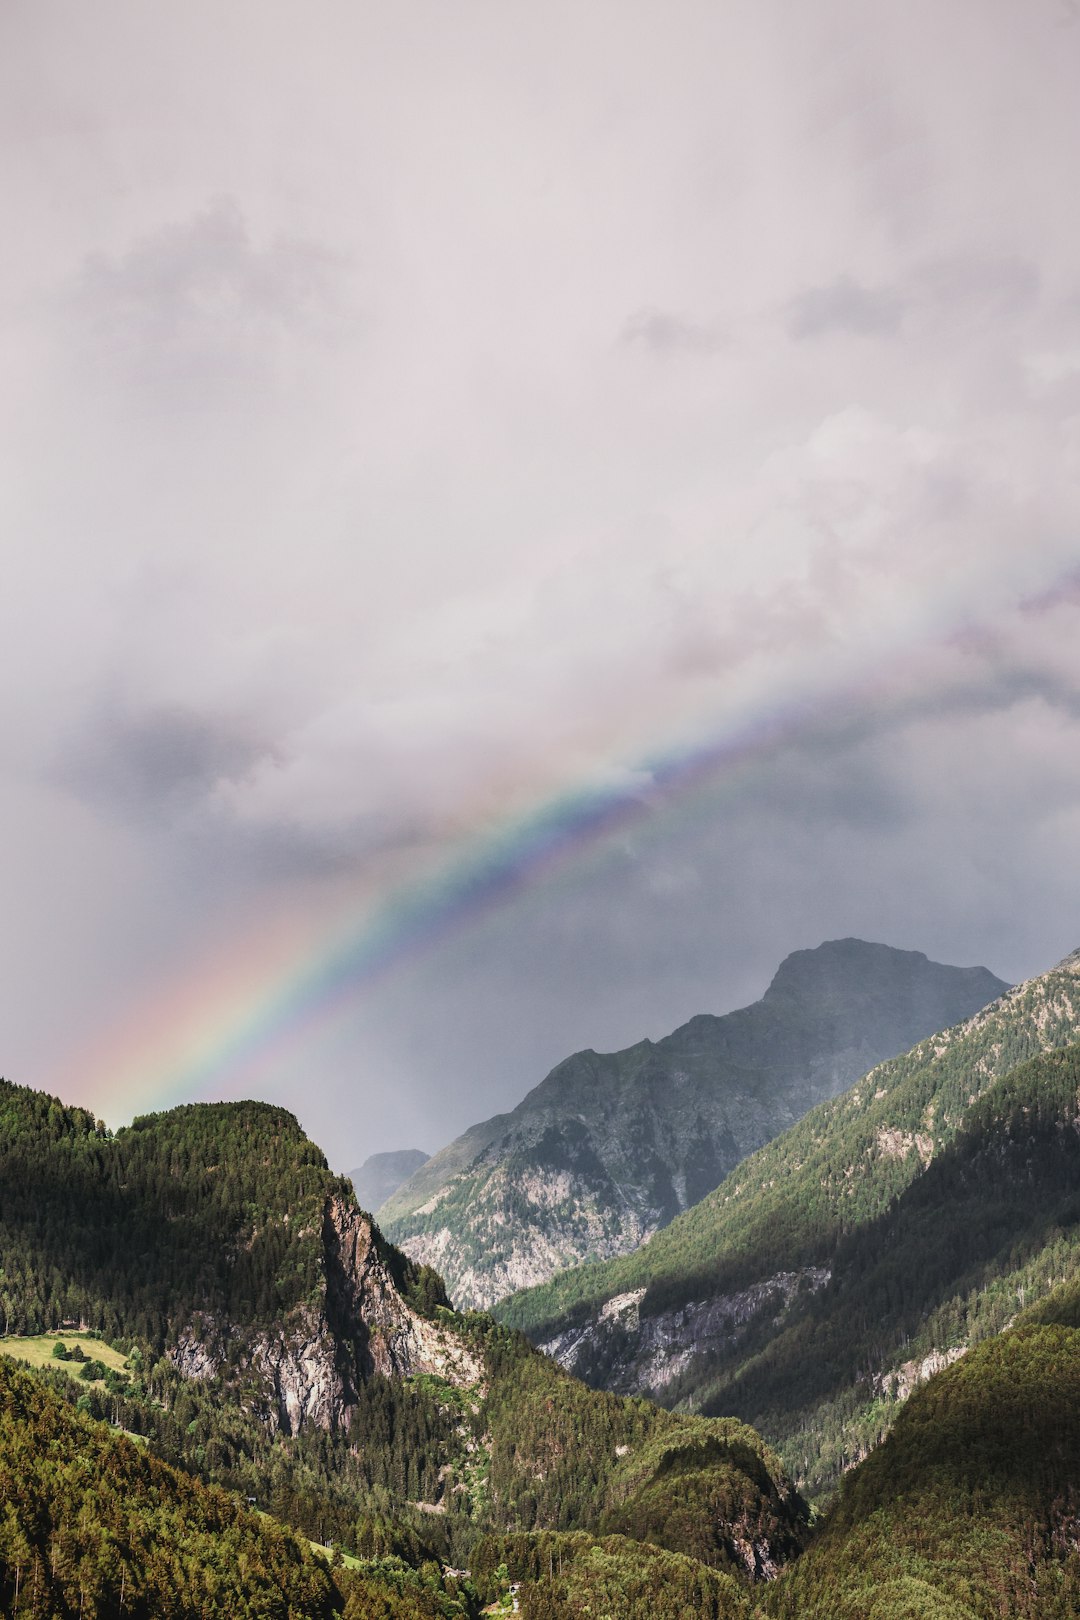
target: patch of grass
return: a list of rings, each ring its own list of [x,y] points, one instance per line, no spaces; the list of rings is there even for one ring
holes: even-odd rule
[[[313,1541],[308,1538],[310,1546],[315,1553],[323,1557],[328,1563],[332,1564],[334,1556],[334,1547]],[[341,1553],[343,1566],[347,1568],[357,1570],[365,1568],[364,1561],[350,1553],[346,1552],[342,1548]]]
[[[83,1363],[76,1360],[63,1360],[54,1356],[54,1346],[60,1341],[70,1354],[76,1345],[80,1345],[87,1360],[99,1361],[106,1367],[121,1373],[129,1370],[125,1357],[102,1340],[87,1333],[73,1330],[49,1334],[0,1337],[0,1353],[33,1368],[63,1369],[72,1377],[78,1377]]]

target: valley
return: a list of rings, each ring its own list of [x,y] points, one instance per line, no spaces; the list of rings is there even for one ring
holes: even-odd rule
[[[1066,1620],[1080,1595],[1080,1448],[1074,1435],[1080,1314],[1080,956],[1077,952],[814,1105],[634,1252],[568,1270],[486,1312],[454,1309],[438,1271],[394,1246],[286,1110],[258,1103],[195,1104],[140,1118],[114,1135],[83,1109],[0,1082],[0,1301],[9,1331],[0,1342],[0,1602],[44,1616],[279,1615],[285,1620],[476,1620],[481,1613],[517,1612],[533,1619],[861,1620],[982,1620],[991,1613]]]

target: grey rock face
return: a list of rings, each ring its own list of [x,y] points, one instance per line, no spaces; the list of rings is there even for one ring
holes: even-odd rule
[[[363,1209],[374,1212],[404,1184],[430,1157],[420,1150],[408,1149],[377,1153],[368,1157],[362,1166],[349,1173],[357,1199]]]
[[[723,1345],[737,1343],[745,1326],[766,1316],[779,1321],[797,1293],[823,1288],[831,1276],[827,1267],[807,1267],[802,1270],[777,1273],[736,1292],[689,1303],[678,1308],[642,1318],[639,1306],[647,1290],[643,1286],[607,1300],[595,1317],[579,1328],[570,1329],[537,1346],[574,1374],[617,1393],[646,1396],[662,1402],[667,1389],[707,1348],[710,1355]]]
[[[483,1374],[478,1357],[453,1330],[419,1316],[399,1293],[369,1218],[352,1200],[334,1196],[327,1200],[323,1221],[324,1290],[321,1299],[290,1313],[276,1330],[245,1338],[240,1329],[199,1314],[179,1337],[170,1357],[185,1376],[207,1379],[222,1374],[242,1378],[252,1392],[251,1407],[272,1432],[294,1434],[306,1426],[333,1429],[347,1425],[360,1383],[375,1373],[401,1378],[427,1373],[462,1387],[477,1385]]]
[[[569,1266],[628,1253],[717,1186],[740,1160],[798,1121],[813,1105],[846,1089],[875,1064],[971,1014],[1009,988],[984,968],[959,969],[930,962],[924,955],[848,938],[788,956],[760,1002],[724,1016],[700,1015],[657,1043],[647,1040],[618,1054],[580,1052],[561,1064],[512,1111],[473,1128],[428,1161],[382,1207],[379,1220],[395,1242],[413,1257],[440,1270],[457,1305],[486,1307]]]

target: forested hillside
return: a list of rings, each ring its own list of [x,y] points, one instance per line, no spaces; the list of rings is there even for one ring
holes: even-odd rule
[[[1032,1060],[1031,1053],[1076,1039],[1080,957],[1074,956],[967,1023],[874,1070],[846,1096],[819,1108],[783,1137],[749,1160],[705,1202],[635,1255],[608,1266],[587,1268],[508,1303],[504,1311],[590,1380],[623,1388],[649,1388],[667,1402],[740,1414],[776,1441],[788,1466],[812,1495],[831,1488],[842,1470],[883,1437],[904,1397],[923,1377],[974,1341],[998,1332],[1023,1304],[1045,1293],[1077,1265],[1080,1153],[1076,1125],[1080,1056],[1074,1048]]]
[[[388,1246],[288,1113],[256,1104],[198,1105],[143,1119],[113,1138],[83,1112],[19,1087],[2,1087],[0,1245],[9,1350],[18,1353],[17,1330],[53,1331],[69,1320],[120,1345],[127,1364],[88,1384],[74,1363],[51,1361],[50,1380],[84,1412],[142,1437],[160,1459],[256,1502],[318,1541],[332,1540],[358,1556],[402,1558],[411,1568],[466,1565],[479,1535],[541,1531],[644,1539],[748,1586],[802,1546],[807,1511],[758,1437],[741,1424],[670,1414],[646,1402],[592,1391],[485,1316],[460,1317],[446,1307],[439,1279]],[[701,1516],[682,1512],[677,1480],[692,1476]]]
[[[122,1615],[134,1620],[321,1620],[422,1620],[468,1614],[469,1609],[433,1570],[425,1583],[404,1566],[384,1563],[349,1572],[315,1556],[307,1540],[279,1522],[249,1510],[237,1497],[168,1466],[131,1441],[70,1408],[57,1393],[0,1357],[0,1600],[5,1614],[23,1614],[45,1620],[89,1620]]]
[[[277,1322],[316,1293],[323,1271],[323,1222],[326,1199],[342,1186],[329,1172],[325,1158],[286,1110],[258,1103],[195,1105],[143,1118],[113,1136],[86,1111],[0,1080],[0,1307],[6,1332],[38,1332],[65,1319],[89,1321],[106,1332],[136,1335],[157,1350],[197,1313],[254,1326]],[[399,1258],[394,1265],[405,1292],[421,1287],[417,1268]]]
[[[1080,1611],[1080,1333],[1075,1326],[1024,1325],[974,1349],[912,1396],[886,1442],[845,1480],[837,1502],[802,1559],[788,1570],[761,1603],[770,1620],[984,1620],[1001,1615],[1013,1620],[1073,1620]]]
[[[784,961],[760,1002],[721,1017],[702,1014],[658,1042],[647,1040],[616,1054],[581,1052],[563,1062],[512,1111],[476,1126],[425,1163],[377,1212],[386,1232],[415,1258],[437,1267],[457,1305],[490,1305],[515,1289],[538,1282],[580,1261],[625,1254],[710,1192],[743,1157],[786,1129],[824,1098],[834,1096],[881,1059],[901,1052],[922,1037],[972,1014],[1008,987],[984,968],[959,969],[931,962],[922,954],[848,938],[794,953]]]

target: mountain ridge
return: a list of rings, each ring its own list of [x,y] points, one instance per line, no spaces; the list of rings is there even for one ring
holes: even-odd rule
[[[879,1060],[999,995],[1007,986],[984,968],[954,968],[932,962],[922,954],[846,938],[786,957],[760,1001],[725,1015],[698,1014],[658,1041],[646,1039],[617,1053],[577,1052],[558,1064],[514,1109],[478,1123],[437,1153],[376,1211],[389,1237],[414,1258],[437,1268],[458,1303],[489,1306],[518,1285],[540,1281],[588,1256],[607,1258],[632,1250],[713,1189],[735,1163],[798,1119],[821,1098],[834,1095]]]
[[[807,1511],[762,1440],[744,1425],[688,1416],[591,1390],[489,1317],[453,1313],[437,1276],[394,1249],[287,1110],[257,1102],[193,1104],[139,1119],[113,1136],[86,1111],[0,1081],[0,1298],[6,1330],[39,1335],[71,1320],[121,1346],[127,1369],[98,1385],[79,1385],[59,1362],[49,1373],[87,1413],[141,1435],[166,1460],[255,1499],[321,1543],[325,1527],[351,1550],[464,1567],[477,1536],[540,1529],[575,1531],[595,1539],[614,1514],[631,1512],[643,1538],[700,1563],[703,1548],[694,1526],[676,1516],[664,1471],[693,1459],[705,1494],[732,1509],[712,1518],[705,1559],[742,1587],[801,1547]]]
[[[711,1195],[634,1254],[569,1273],[503,1303],[497,1310],[590,1382],[705,1411],[721,1408],[760,1424],[810,1493],[830,1489],[845,1466],[876,1443],[913,1387],[980,1337],[1000,1331],[1021,1304],[1080,1266],[1080,1207],[1070,1177],[1080,1184],[1080,951],[1015,988],[965,1022],[878,1066],[841,1097],[826,1101],[742,1164]]]

